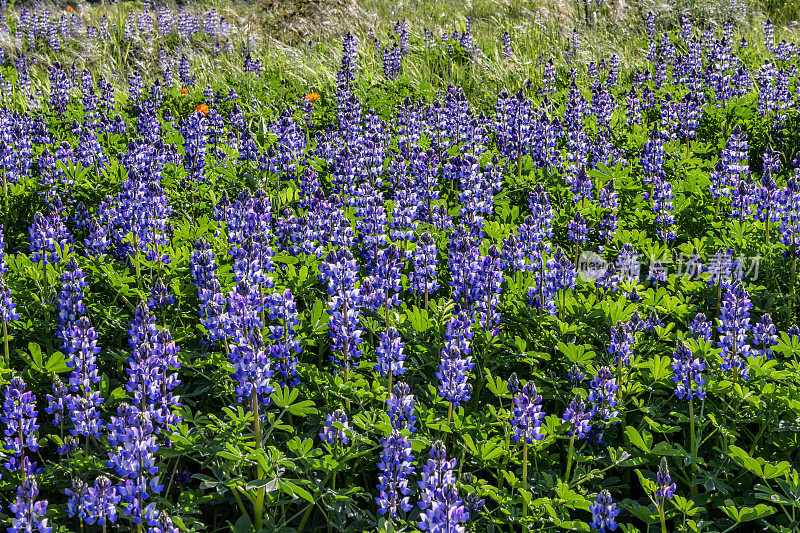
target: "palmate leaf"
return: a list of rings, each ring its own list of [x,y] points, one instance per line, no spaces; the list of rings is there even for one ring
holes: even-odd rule
[[[724,513],[737,523],[750,522],[770,515],[775,513],[775,508],[763,504],[758,504],[753,507],[749,507],[736,504],[733,500],[727,499],[721,509]]]

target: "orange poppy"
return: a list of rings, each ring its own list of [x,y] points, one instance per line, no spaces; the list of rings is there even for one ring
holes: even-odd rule
[[[71,6],[67,6],[67,12],[71,12],[73,11],[73,7]]]
[[[201,104],[196,107],[195,111],[199,113],[201,113],[208,116],[209,110],[208,106],[204,104]]]
[[[188,90],[186,88],[182,88],[181,93],[183,95],[184,95],[188,94]]]
[[[316,102],[320,97],[321,96],[317,93],[310,93],[305,96],[306,99],[313,103],[314,102]]]

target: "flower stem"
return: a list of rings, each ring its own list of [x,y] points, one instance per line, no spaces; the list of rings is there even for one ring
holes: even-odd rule
[[[572,463],[575,437],[573,434],[570,439],[570,444],[568,454],[566,471],[565,476],[565,482],[569,483],[569,480]]]
[[[4,353],[6,367],[9,367],[10,361],[9,343],[7,326],[7,322],[4,320],[2,329],[3,333]]]
[[[693,466],[693,471],[695,468],[695,463],[694,463],[697,451],[696,448],[695,420],[693,404],[693,399],[689,399],[689,404],[690,433],[690,455],[692,456]],[[696,485],[692,484],[690,488],[690,492],[692,496],[696,496],[698,491]]]
[[[252,389],[251,400],[252,410],[254,418],[253,424],[257,450],[262,449],[262,445],[260,421],[260,417],[258,407],[258,400],[255,388]],[[262,528],[263,518],[263,510],[265,495],[265,486],[261,486],[258,490],[256,498],[254,502],[254,520],[255,530],[258,531]],[[264,476],[264,472],[259,462],[257,462],[257,479],[262,479]]]

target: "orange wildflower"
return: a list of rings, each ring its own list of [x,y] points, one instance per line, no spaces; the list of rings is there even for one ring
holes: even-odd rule
[[[188,94],[188,90],[186,88],[182,88],[181,93],[183,95],[184,95]]]
[[[321,96],[317,93],[310,93],[305,96],[306,99],[313,103],[314,102],[316,102],[320,97]]]
[[[73,11],[73,7],[71,6],[67,6],[67,12],[71,12],[70,13]]]
[[[195,111],[199,113],[201,113],[208,116],[209,110],[208,106],[204,104],[201,104],[196,107]]]

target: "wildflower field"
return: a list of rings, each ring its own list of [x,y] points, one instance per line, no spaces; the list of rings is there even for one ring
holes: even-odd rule
[[[344,531],[503,532],[574,531],[675,532],[800,531],[800,69],[796,5],[722,0],[657,6],[644,3],[483,1],[464,3],[353,3],[286,4],[31,3],[0,5],[0,398],[0,527],[12,532],[275,532]]]

